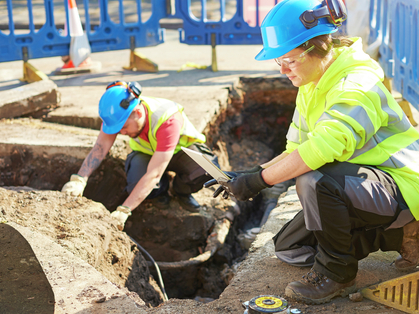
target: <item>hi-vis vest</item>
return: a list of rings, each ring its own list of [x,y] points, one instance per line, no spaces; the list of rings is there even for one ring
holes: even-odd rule
[[[206,139],[204,135],[198,132],[193,125],[188,119],[184,112],[182,106],[172,101],[166,99],[150,97],[140,97],[141,102],[146,108],[148,112],[149,126],[150,127],[148,135],[149,143],[140,138],[130,139],[129,144],[132,150],[142,152],[149,155],[153,155],[157,146],[157,141],[156,134],[160,126],[174,114],[177,112],[181,112],[183,117],[184,122],[180,131],[179,140],[174,152],[177,153],[183,147],[187,147],[195,143],[205,143]]]
[[[299,155],[309,167],[314,170],[330,162],[336,161],[375,166],[390,174],[397,184],[410,210],[416,219],[419,220],[419,132],[411,125],[403,111],[382,82],[384,73],[377,63],[368,57],[362,50],[362,44],[360,39],[355,39],[355,43],[350,47],[340,48],[335,51],[338,56],[316,86],[311,83],[300,87],[297,99],[295,114],[287,135],[287,152],[289,153],[298,148]]]

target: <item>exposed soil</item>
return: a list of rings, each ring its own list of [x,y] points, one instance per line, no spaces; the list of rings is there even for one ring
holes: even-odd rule
[[[233,267],[225,267],[224,272],[212,271],[210,267],[205,273],[200,273],[196,275],[211,277],[207,284],[217,291],[229,285],[217,300],[208,303],[204,302],[213,300],[202,297],[195,300],[173,299],[159,305],[162,297],[155,280],[149,276],[147,263],[125,232],[118,231],[109,213],[103,205],[85,198],[72,198],[63,193],[54,191],[38,191],[27,189],[11,188],[11,190],[0,188],[0,221],[13,221],[48,236],[56,242],[93,266],[111,281],[122,287],[127,286],[134,292],[128,293],[135,299],[137,292],[146,303],[158,307],[146,309],[151,313],[243,313],[244,309],[242,303],[260,295],[273,295],[282,296],[287,283],[299,279],[309,268],[296,268],[283,263],[274,257],[273,249],[263,243],[270,243],[272,234],[268,234],[260,243],[254,243],[250,251],[254,252],[258,250],[258,254],[251,254],[245,261],[237,261]],[[353,302],[346,298],[336,298],[329,304],[314,306],[309,306],[288,300],[293,307],[298,308],[305,313],[383,313],[400,313],[398,311],[366,299],[359,303]],[[383,261],[383,256],[372,254],[365,263],[372,263],[376,273],[361,269],[360,285],[373,283],[391,277],[390,264],[396,255],[389,253],[387,258]],[[216,211],[220,214],[225,210],[231,210],[231,202],[213,202],[211,189],[204,189],[194,196],[211,211]],[[173,201],[173,214],[185,217],[190,216],[182,209],[176,209],[176,201]],[[296,203],[290,202],[289,199],[279,203],[291,211],[295,210]],[[285,221],[278,222],[278,231]],[[212,288],[207,286],[203,289],[208,292]],[[190,268],[181,271],[190,272]],[[148,204],[149,210],[153,207]],[[237,269],[242,269],[237,274]]]
[[[108,210],[101,204],[85,198],[74,198],[60,192],[52,191],[39,191],[26,188],[13,187],[8,189],[0,188],[0,222],[14,222],[45,235],[68,250],[76,256],[87,262],[112,282],[121,287],[125,286],[130,277],[138,277],[138,281],[142,283],[142,289],[134,289],[145,302],[155,306],[162,301],[158,286],[150,274],[145,261],[135,245],[124,232],[118,230]]]

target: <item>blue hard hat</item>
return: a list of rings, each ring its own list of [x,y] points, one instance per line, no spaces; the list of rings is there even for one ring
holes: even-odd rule
[[[273,59],[281,56],[296,48],[310,39],[317,36],[337,32],[338,26],[333,23],[326,17],[316,19],[315,25],[308,28],[301,19],[304,13],[321,8],[322,4],[317,0],[283,0],[273,7],[265,17],[261,25],[261,31],[263,42],[263,49],[257,55],[255,59],[259,61]]]
[[[137,98],[134,98],[130,101],[128,106],[125,108],[121,106],[121,102],[129,98],[130,94],[126,86],[121,85],[108,88],[101,98],[99,102],[99,115],[103,122],[102,129],[104,133],[110,134],[114,134],[119,133],[135,107],[141,101]]]

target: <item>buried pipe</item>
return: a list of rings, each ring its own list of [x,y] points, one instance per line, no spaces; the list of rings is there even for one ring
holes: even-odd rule
[[[204,253],[197,256],[184,261],[168,262],[156,262],[159,268],[164,270],[171,269],[175,269],[188,267],[198,265],[203,263],[209,260],[224,244],[231,225],[231,221],[226,218],[222,218],[224,219],[215,221],[213,230],[207,238],[207,244]],[[147,262],[149,267],[156,266],[151,262]]]

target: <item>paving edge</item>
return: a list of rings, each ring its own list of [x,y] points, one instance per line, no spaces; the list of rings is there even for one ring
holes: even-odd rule
[[[10,221],[9,225],[18,230],[31,246],[44,271],[52,287],[55,298],[55,314],[64,314],[81,313],[85,314],[102,313],[147,313],[144,304],[144,308],[140,307],[119,288],[107,279],[90,265],[62,247],[47,237]],[[107,297],[104,301],[102,297]]]

